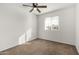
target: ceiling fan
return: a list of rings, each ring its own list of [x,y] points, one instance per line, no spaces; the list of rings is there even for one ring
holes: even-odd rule
[[[40,14],[42,12],[38,9],[41,8],[47,8],[47,6],[45,5],[41,5],[41,6],[37,4],[39,3],[32,3],[32,6],[31,5],[27,5],[23,4],[23,6],[30,7],[32,7],[32,9],[28,12],[32,12],[34,9],[35,7],[36,9]]]

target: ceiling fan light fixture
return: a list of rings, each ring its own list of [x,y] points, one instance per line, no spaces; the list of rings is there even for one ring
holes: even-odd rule
[[[44,5],[39,6],[38,3],[32,3],[32,6],[28,5],[24,5],[22,6],[33,7],[30,11],[31,13],[33,10],[37,10],[40,14],[42,12],[38,9],[41,8],[48,8],[46,7],[48,6]]]
[[[34,8],[35,12],[37,8]]]

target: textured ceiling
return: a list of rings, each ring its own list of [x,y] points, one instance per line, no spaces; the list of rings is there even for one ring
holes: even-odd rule
[[[47,5],[47,8],[39,8],[41,11],[41,13],[38,13],[37,10],[33,10],[35,11],[31,12],[37,15],[43,14],[49,12],[54,11],[58,9],[65,8],[66,7],[76,5],[73,3],[39,3],[39,5]],[[29,7],[31,8],[26,7],[24,7],[29,9],[29,10],[33,8]],[[28,3],[25,4],[28,5],[33,5],[30,3],[26,4]]]

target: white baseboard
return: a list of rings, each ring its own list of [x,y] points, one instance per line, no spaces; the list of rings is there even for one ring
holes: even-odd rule
[[[76,48],[79,55],[79,47],[77,45]]]
[[[18,46],[18,44],[16,44],[11,46],[10,46],[6,48],[0,50],[0,51],[4,51],[11,48]]]
[[[71,45],[76,46],[73,44],[71,44],[63,41],[53,40],[45,38],[38,38],[41,39],[52,41],[62,43]]]
[[[33,40],[37,38],[35,37],[32,38],[32,39],[27,42],[20,44],[17,43],[7,47],[7,48],[0,49],[0,51],[4,51],[11,48],[18,46],[23,44],[28,43],[28,42]]]

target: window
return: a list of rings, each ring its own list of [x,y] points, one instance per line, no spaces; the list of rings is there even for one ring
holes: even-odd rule
[[[49,17],[45,18],[45,30],[58,30],[59,28],[59,16],[55,16],[53,17]]]

